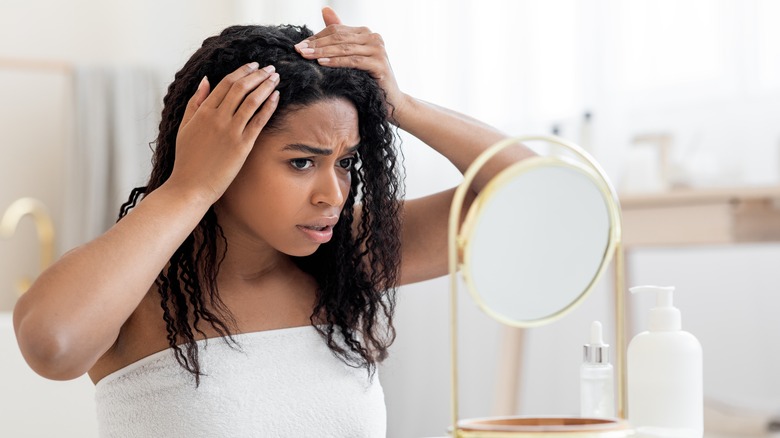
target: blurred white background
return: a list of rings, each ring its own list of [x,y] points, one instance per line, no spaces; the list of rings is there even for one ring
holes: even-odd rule
[[[513,135],[557,133],[588,148],[602,164],[621,193],[658,187],[658,181],[639,178],[658,158],[640,153],[635,137],[660,135],[669,138],[669,158],[677,184],[699,187],[776,185],[780,179],[780,4],[773,0],[395,0],[391,2],[356,0],[315,1],[227,0],[107,1],[87,0],[4,0],[0,5],[0,152],[0,210],[21,196],[34,196],[46,202],[58,227],[67,208],[62,194],[66,171],[62,166],[73,134],[73,71],[81,66],[102,65],[149,68],[159,73],[159,94],[203,39],[235,23],[307,24],[316,31],[321,29],[320,6],[333,5],[346,24],[365,25],[382,34],[400,85],[411,95],[473,115]],[[711,397],[780,412],[780,324],[774,316],[780,308],[780,275],[774,267],[780,259],[780,245],[757,244],[732,247],[659,248],[635,251],[629,261],[631,283],[675,284],[684,326],[699,337],[705,350],[705,391]],[[388,407],[388,435],[397,438],[443,435],[449,423],[448,288],[444,278],[400,289],[397,316],[398,339],[382,372]],[[608,299],[609,284],[603,284],[575,312],[552,326],[530,330],[518,398],[522,414],[576,414],[578,409],[578,369],[591,320],[601,319],[608,334],[614,333]],[[0,350],[0,436],[49,436],[41,418],[57,417],[57,436],[92,436],[94,424],[83,412],[92,408],[86,389],[71,404],[19,386],[14,355]],[[462,415],[490,415],[500,330],[463,295],[461,301],[463,342]],[[408,197],[415,197],[459,183],[459,175],[444,159],[404,135]],[[0,242],[0,310],[10,312],[15,298],[12,281],[19,275],[36,275],[37,259],[32,225],[22,223],[14,240]],[[154,125],[159,108],[151,107],[144,117]],[[82,425],[66,425],[68,409]],[[1,337],[13,336],[7,323]],[[144,149],[153,136],[137,144]]]

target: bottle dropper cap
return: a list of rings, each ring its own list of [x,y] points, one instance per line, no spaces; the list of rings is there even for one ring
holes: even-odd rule
[[[602,324],[598,321],[594,321],[591,326],[590,335],[590,342],[583,347],[583,356],[584,362],[592,364],[601,364],[609,362],[609,345],[603,342],[602,329]]]

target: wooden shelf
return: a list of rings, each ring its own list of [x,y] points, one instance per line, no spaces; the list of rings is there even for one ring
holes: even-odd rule
[[[753,242],[780,241],[780,186],[764,187],[746,187],[699,189],[684,189],[655,193],[621,195],[620,199],[623,218],[623,243],[627,249],[638,246],[668,246],[722,244]]]

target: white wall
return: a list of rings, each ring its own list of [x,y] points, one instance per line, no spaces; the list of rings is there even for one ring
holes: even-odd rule
[[[124,63],[135,63],[158,66],[172,75],[174,69],[182,64],[199,45],[203,39],[235,21],[235,6],[233,1],[215,2],[205,0],[156,2],[151,0],[132,1],[58,0],[9,0],[0,4],[0,31],[3,37],[0,43],[0,56],[30,59],[62,60],[71,62]]]
[[[53,71],[20,72],[0,70],[0,93],[3,97],[3,103],[0,107],[0,131],[2,135],[0,170],[2,181],[0,188],[0,214],[14,201],[22,197],[33,197],[43,201],[58,226],[64,206],[61,201],[64,170],[61,164],[64,160],[64,146],[70,131],[69,126],[68,105],[70,101],[68,77],[59,70]],[[35,228],[29,218],[20,222],[12,239],[0,239],[0,311],[10,311],[17,296],[16,282],[21,277],[33,278],[38,274],[40,253]]]
[[[230,2],[188,1],[167,1],[104,2],[93,0],[38,0],[34,1],[8,1],[0,4],[0,95],[4,96],[0,110],[0,130],[3,134],[0,165],[0,210],[4,211],[17,198],[31,195],[42,200],[50,210],[56,230],[60,230],[63,208],[64,152],[73,134],[72,104],[72,73],[69,69],[79,65],[139,65],[157,69],[166,80],[158,85],[162,92],[175,72],[204,39],[234,21],[234,5]],[[37,274],[38,254],[34,230],[27,218],[21,223],[13,239],[0,242],[0,311],[10,311],[16,296],[12,280],[22,274],[33,276]],[[42,66],[17,61],[41,61]],[[58,255],[68,248],[57,248]]]

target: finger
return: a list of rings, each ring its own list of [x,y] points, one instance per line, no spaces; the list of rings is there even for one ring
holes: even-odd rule
[[[383,75],[381,72],[383,71],[384,65],[382,61],[374,57],[360,56],[355,55],[351,56],[344,56],[329,58],[318,58],[317,60],[320,65],[337,68],[352,68],[367,71],[374,79],[381,80]]]
[[[197,110],[209,95],[210,85],[206,76],[204,76],[198,86],[195,93],[189,100],[184,113],[181,124],[182,126],[187,124],[195,114]]]
[[[256,139],[271,117],[278,105],[279,99],[279,91],[275,89],[264,103],[261,108],[252,118],[249,122],[244,132],[244,135],[252,139]]]
[[[353,27],[341,25],[331,25],[316,34],[305,39],[294,46],[300,53],[303,48],[318,46],[323,44],[319,41],[328,37],[326,41],[330,41],[331,44],[340,40],[338,39],[344,37],[347,35],[368,34],[372,34],[371,30],[366,27]]]
[[[220,112],[228,116],[233,116],[247,96],[251,93],[262,83],[271,77],[276,77],[278,80],[278,75],[275,71],[274,66],[268,66],[242,78],[233,83],[219,107]]]
[[[258,62],[251,62],[240,67],[223,78],[208,97],[204,103],[210,107],[217,108],[222,102],[234,83],[244,77],[253,73],[258,70],[259,66]]]
[[[279,73],[274,73],[255,88],[243,101],[235,113],[234,122],[238,124],[243,130],[243,128],[274,91],[279,82]]]
[[[379,34],[372,33],[370,34],[336,34],[313,41],[309,42],[307,46],[297,49],[303,57],[307,59],[313,59],[343,56],[377,56],[382,58],[386,57],[383,40]]]
[[[384,55],[384,49],[383,45],[379,44],[369,35],[355,35],[348,38],[340,36],[341,42],[337,44],[327,41],[322,46],[318,43],[317,47],[309,47],[300,49],[301,56],[308,59],[314,59],[326,57],[351,56],[380,56]]]
[[[330,36],[338,34],[369,34],[373,32],[369,28],[364,26],[356,27],[348,26],[339,24],[337,25],[332,25],[309,37],[303,41],[309,41],[316,40]]]
[[[322,15],[324,23],[326,27],[331,25],[342,24],[341,21],[334,10],[328,6],[322,8]]]

